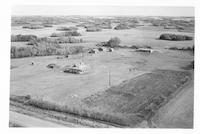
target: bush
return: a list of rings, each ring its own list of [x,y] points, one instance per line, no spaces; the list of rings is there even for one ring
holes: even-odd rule
[[[89,32],[94,32],[101,31],[101,28],[100,28],[96,26],[88,26],[87,28],[86,26],[86,31]]]
[[[99,24],[98,27],[104,29],[112,29],[111,23],[101,23],[103,24]]]
[[[176,47],[171,47],[167,49],[171,50],[176,50],[189,51],[193,51],[194,53],[194,46],[190,47],[184,47],[180,48]]]
[[[61,37],[54,39],[50,39],[50,42],[53,43],[59,44],[62,43],[81,43],[84,41],[82,39],[78,39],[71,37]]]
[[[19,48],[12,46],[11,49],[11,58],[19,58],[26,57],[30,57],[34,55],[32,49],[33,48],[27,47],[19,47]]]
[[[108,42],[106,42],[103,46],[114,48],[117,47],[121,47],[120,46],[119,44],[121,43],[121,40],[117,37],[113,37],[115,38],[111,38]]]
[[[82,46],[71,46],[68,48],[69,49],[64,52],[68,54],[74,54],[83,53],[84,51],[84,47]],[[67,54],[65,54],[65,55],[66,55]]]
[[[151,49],[152,47],[148,45],[146,45],[141,48],[146,48]]]
[[[76,27],[85,27],[86,25],[82,23],[81,24],[77,24]]]
[[[164,29],[176,29],[176,26],[171,26],[168,25],[164,26]]]
[[[139,47],[135,45],[133,45],[129,48],[134,49],[138,49]]]
[[[187,36],[185,36],[186,40],[193,40],[193,37]]]
[[[37,38],[37,36],[33,35],[24,35],[18,34],[20,35],[11,35],[11,42],[25,42],[33,40],[36,40]]]
[[[152,49],[152,47],[148,45],[142,46],[133,45],[130,47],[128,48],[135,49],[144,48],[148,49]]]
[[[61,37],[55,38],[48,38],[46,37],[42,38],[38,38],[34,40],[29,41],[27,44],[28,45],[35,45],[39,43],[50,43],[54,44],[69,43],[81,43],[84,41],[81,39],[77,39],[73,37],[69,36],[65,37]]]
[[[76,31],[66,31],[68,32],[56,33],[52,33],[51,37],[58,37],[71,36],[81,36],[81,34]]]
[[[129,24],[128,27],[131,28],[136,28],[136,24]]]
[[[31,40],[25,45],[31,45],[31,46],[39,44],[37,42],[37,40],[33,39],[35,40]]]
[[[113,29],[118,30],[130,29],[130,27],[128,25],[124,24],[120,24],[118,25]]]
[[[163,34],[161,35],[160,35],[159,39],[164,40],[177,41],[191,40],[194,38],[186,35],[182,35],[170,34]]]
[[[40,25],[26,25],[21,28],[32,29],[40,29],[44,27]]]
[[[170,47],[169,50],[180,50],[176,47]]]
[[[187,70],[193,70],[194,68],[194,61],[195,60],[191,61],[188,65],[181,67],[182,69]]]
[[[76,27],[60,27],[55,30],[64,31],[75,31],[79,29]]]
[[[48,24],[43,24],[44,27],[54,27],[52,25]]]

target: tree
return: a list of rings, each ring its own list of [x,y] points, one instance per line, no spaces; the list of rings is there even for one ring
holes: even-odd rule
[[[118,37],[113,37],[115,38],[111,38],[105,45],[106,46],[114,48],[115,47],[119,47],[121,45],[118,45],[122,42],[121,41]]]

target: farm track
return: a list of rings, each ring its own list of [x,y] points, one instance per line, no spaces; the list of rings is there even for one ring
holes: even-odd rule
[[[51,122],[55,124],[58,124],[58,126],[69,127],[83,127],[108,128],[119,127],[123,127],[116,124],[113,124],[111,123],[98,120],[94,120],[89,118],[82,117],[77,115],[70,114],[62,112],[58,112],[50,110],[42,109],[33,106],[27,105],[22,104],[24,103],[15,102],[11,100],[10,101],[10,111],[13,113],[21,114],[23,115],[30,116],[30,118],[37,118],[44,121]],[[10,119],[10,122],[20,126],[24,126],[23,125],[19,124],[17,124]],[[12,117],[11,115],[10,118]],[[32,127],[34,127],[33,125]],[[37,127],[36,125],[35,127]],[[48,125],[47,127],[49,127]]]
[[[59,124],[52,122],[51,122],[37,118],[22,114],[15,112],[10,111],[9,115],[10,117],[10,121],[9,126],[18,127],[66,127],[63,125]]]

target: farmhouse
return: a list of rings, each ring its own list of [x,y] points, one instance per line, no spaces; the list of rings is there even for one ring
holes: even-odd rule
[[[64,70],[64,72],[69,73],[78,74],[82,74],[88,72],[89,68],[89,67],[82,62],[79,63],[81,64],[75,64],[71,66],[67,66]]]

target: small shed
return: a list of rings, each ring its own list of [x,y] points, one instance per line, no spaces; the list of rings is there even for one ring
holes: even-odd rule
[[[88,54],[89,53],[93,53],[94,54],[99,52],[99,50],[94,48],[94,49],[89,50]]]
[[[108,51],[109,52],[113,52],[115,50],[113,48],[109,48]]]

